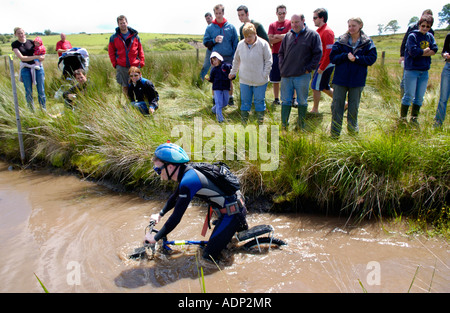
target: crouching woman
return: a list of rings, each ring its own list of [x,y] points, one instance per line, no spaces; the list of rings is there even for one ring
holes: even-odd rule
[[[144,115],[152,114],[157,110],[158,106],[159,95],[151,81],[142,77],[141,70],[137,67],[130,67],[129,72],[129,77],[130,77],[128,89],[128,96],[130,100],[132,105],[136,108]]]

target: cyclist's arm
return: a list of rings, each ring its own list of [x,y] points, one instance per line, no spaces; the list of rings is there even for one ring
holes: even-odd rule
[[[171,195],[163,208],[159,213],[159,214],[161,217],[163,216],[169,211],[175,207],[177,199],[178,199],[179,191],[178,187],[176,191],[176,192]]]
[[[172,215],[168,219],[164,225],[153,238],[157,241],[169,233],[178,225],[188,206],[192,198],[191,196],[191,192],[188,187],[184,186],[180,186],[179,190],[176,194],[178,196],[174,199],[171,197],[164,208],[161,212],[164,212],[164,214],[171,209],[169,202],[176,200],[174,205],[174,209]],[[167,207],[167,211],[164,211]]]

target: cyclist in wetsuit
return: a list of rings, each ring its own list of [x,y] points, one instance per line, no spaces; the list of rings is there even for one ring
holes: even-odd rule
[[[153,161],[155,171],[160,175],[162,180],[171,180],[179,182],[177,189],[170,197],[162,210],[158,213],[151,216],[151,220],[155,220],[157,224],[165,214],[173,209],[173,212],[164,225],[157,234],[147,233],[145,237],[146,242],[152,244],[164,237],[169,233],[178,225],[190,202],[195,195],[207,201],[218,215],[218,219],[202,256],[206,259],[218,260],[220,253],[230,241],[235,233],[244,230],[249,229],[245,218],[246,214],[246,209],[240,191],[237,191],[235,195],[226,197],[219,187],[215,185],[200,172],[188,165],[189,158],[184,150],[180,147],[171,143],[166,143],[159,146],[155,151]],[[209,222],[210,209],[207,218]],[[207,231],[205,227],[203,234]]]

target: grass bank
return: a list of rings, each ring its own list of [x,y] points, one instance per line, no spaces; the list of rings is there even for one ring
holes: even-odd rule
[[[212,152],[195,154],[195,160],[213,161],[223,159],[238,173],[252,209],[259,209],[256,199],[265,199],[272,210],[292,210],[344,215],[358,218],[379,217],[413,217],[426,223],[440,223],[448,236],[450,164],[450,128],[447,122],[441,130],[433,129],[432,122],[438,101],[440,74],[443,65],[436,56],[430,76],[430,81],[420,118],[421,128],[397,128],[397,118],[399,114],[401,67],[391,58],[382,67],[380,61],[370,68],[368,82],[363,95],[359,114],[360,134],[352,138],[344,129],[340,140],[332,140],[329,135],[331,99],[323,97],[319,110],[322,114],[307,116],[307,132],[298,132],[293,128],[276,136],[267,135],[267,152],[277,152],[277,165],[275,170],[260,170],[268,161],[261,152],[264,147],[260,140],[256,147],[258,152],[254,159],[249,152],[254,140],[248,135],[243,139],[244,157],[239,153],[239,134],[234,134],[231,143],[226,140],[227,126],[240,124],[239,104],[225,109],[228,123],[219,125],[211,113],[211,86],[197,79],[201,66],[194,51],[181,54],[149,52],[143,75],[154,82],[160,95],[160,108],[154,116],[147,118],[129,107],[114,78],[115,73],[105,55],[92,55],[89,76],[91,84],[89,94],[82,98],[76,111],[65,111],[62,101],[52,98],[62,83],[55,59],[46,59],[46,89],[48,97],[48,112],[31,112],[26,108],[23,86],[18,82],[18,94],[27,160],[28,164],[56,167],[98,180],[107,180],[131,190],[149,194],[166,188],[153,173],[151,159],[154,148],[168,139],[182,143],[190,152]],[[10,79],[6,74],[0,77],[0,153],[10,161],[20,163],[16,123]],[[280,122],[280,107],[274,107],[266,115],[264,123],[266,130],[278,129]],[[263,128],[252,122],[243,131],[255,130],[259,139]],[[270,84],[267,93],[267,100],[270,104],[273,97]],[[239,100],[239,87],[235,82],[235,97]],[[9,73],[9,69],[0,64],[0,71]],[[296,114],[293,109],[291,124],[295,124]],[[269,145],[277,141],[278,149]]]

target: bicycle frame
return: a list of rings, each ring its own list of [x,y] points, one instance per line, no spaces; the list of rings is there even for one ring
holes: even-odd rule
[[[257,246],[259,251],[261,252],[260,244],[267,243],[269,244],[269,251],[270,247],[273,241],[277,245],[285,245],[285,243],[278,239],[274,238],[274,228],[270,225],[259,225],[245,231],[240,232],[235,235],[236,239],[240,242],[249,241],[244,246],[252,247],[253,245]],[[167,240],[167,237],[162,237],[162,243],[161,248],[166,251],[172,251],[171,246],[178,246],[191,245],[206,246],[209,241],[184,240]],[[143,247],[134,249],[136,250],[128,258],[139,258],[146,254],[147,249],[152,249],[152,258],[156,251],[156,246],[153,244],[146,243]],[[148,229],[150,232],[159,232],[154,229],[155,224],[152,220],[145,230],[146,234]],[[268,233],[270,235],[267,237],[260,237],[263,235]]]
[[[208,244],[208,241],[202,241],[184,240],[175,240],[171,241],[163,240],[163,244],[164,249],[171,250],[173,250],[168,246],[174,246],[172,245],[178,246],[191,245],[195,245],[204,246]]]

